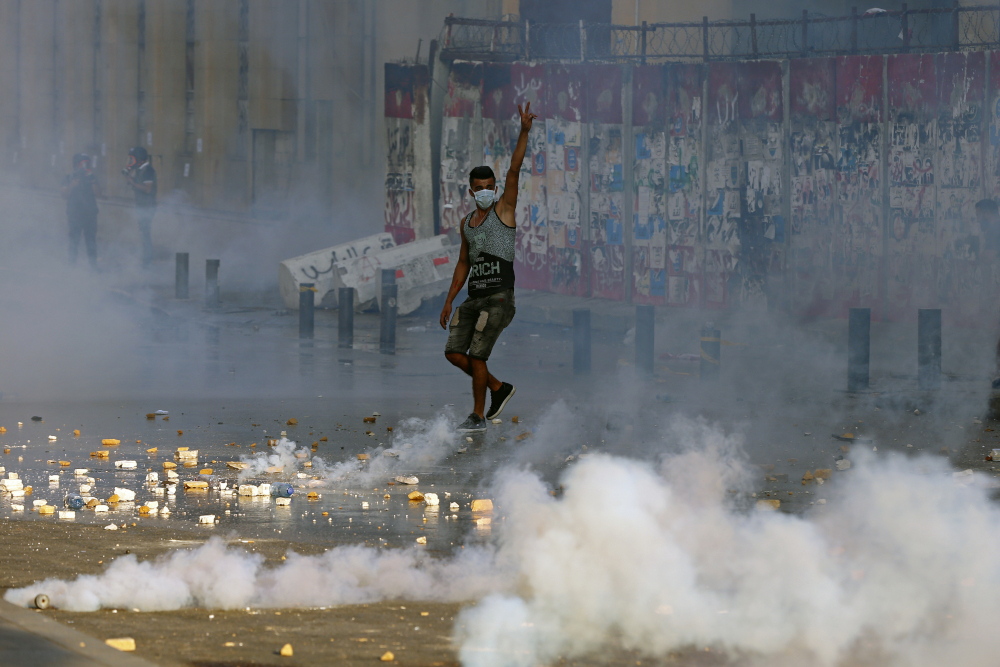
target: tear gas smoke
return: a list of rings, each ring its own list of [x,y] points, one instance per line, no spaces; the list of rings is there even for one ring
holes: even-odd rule
[[[667,428],[665,453],[657,464],[600,454],[588,455],[564,472],[562,497],[553,497],[538,475],[528,470],[506,470],[497,477],[493,543],[487,548],[466,548],[447,560],[425,557],[419,551],[340,547],[320,556],[295,556],[273,568],[265,568],[260,557],[225,547],[220,540],[140,564],[132,556],[116,560],[103,574],[69,582],[50,580],[6,593],[6,600],[24,605],[42,591],[60,608],[136,607],[145,610],[200,606],[221,608],[330,605],[393,598],[478,601],[457,618],[456,639],[464,665],[532,665],[621,647],[659,658],[684,647],[712,646],[753,661],[756,656],[778,664],[835,665],[850,659],[877,658],[880,664],[934,665],[957,660],[973,665],[992,664],[991,627],[1000,610],[1000,572],[992,561],[1000,549],[1000,512],[977,486],[957,484],[943,459],[855,456],[855,467],[832,486],[803,488],[831,499],[822,512],[806,518],[775,512],[746,511],[749,472],[739,439],[704,423],[678,419]]]

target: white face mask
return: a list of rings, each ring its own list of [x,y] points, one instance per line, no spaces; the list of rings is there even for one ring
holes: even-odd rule
[[[487,209],[493,204],[496,198],[496,190],[483,189],[473,193],[478,207],[482,209]]]

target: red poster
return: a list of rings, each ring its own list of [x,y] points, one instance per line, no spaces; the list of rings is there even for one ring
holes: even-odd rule
[[[588,65],[587,74],[587,84],[586,97],[588,118],[590,122],[613,124],[619,124],[623,122],[622,104],[622,71],[619,65],[601,64]]]
[[[448,91],[443,115],[451,117],[473,117],[475,113],[475,106],[479,102],[481,94],[483,67],[481,63],[457,62],[452,65],[448,81]]]
[[[883,70],[883,55],[867,55],[865,56],[842,56],[837,58],[836,77],[836,101],[839,117],[842,121],[873,122],[880,122],[882,118]]]
[[[515,109],[513,99],[513,89],[511,83],[511,65],[503,63],[486,63],[483,68],[482,113],[484,119],[501,120],[509,118],[511,110]]]
[[[772,121],[781,121],[783,117],[782,90],[782,76],[780,63],[775,61],[739,62],[737,73],[738,104],[740,117],[745,120],[757,118],[765,118]]]
[[[903,54],[889,56],[887,65],[889,85],[888,94],[890,108],[894,110],[921,111],[930,108],[933,116],[936,92],[936,74],[933,54]]]
[[[548,65],[545,75],[547,93],[545,106],[547,114],[551,117],[559,117],[569,121],[582,122],[587,122],[586,107],[586,99],[584,95],[584,89],[586,85],[586,65]]]
[[[632,85],[633,89],[633,125],[637,127],[644,126],[654,126],[661,127],[665,121],[665,92],[664,87],[665,67],[658,65],[640,65],[633,69]]]
[[[789,66],[791,107],[791,114],[815,117],[819,120],[833,120],[835,116],[835,102],[836,62],[834,58],[802,58],[790,60]]]

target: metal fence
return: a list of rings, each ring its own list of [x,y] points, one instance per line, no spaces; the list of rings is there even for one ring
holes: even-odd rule
[[[899,11],[869,10],[861,14],[855,7],[849,17],[824,17],[803,12],[801,18],[758,21],[753,13],[748,21],[711,21],[706,17],[699,23],[653,23],[630,26],[603,24],[554,24],[447,17],[439,40],[443,60],[465,59],[487,61],[532,60],[536,61],[659,62],[670,60],[691,60],[708,61],[843,55],[871,53],[909,53],[1000,48],[1000,6],[959,6],[957,0],[952,8],[908,9],[905,3]]]

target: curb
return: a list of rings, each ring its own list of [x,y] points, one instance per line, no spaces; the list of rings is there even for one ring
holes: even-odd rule
[[[36,611],[16,606],[0,599],[0,620],[10,623],[29,633],[42,638],[62,648],[107,667],[155,667],[154,664],[133,655],[119,651],[107,645],[101,640],[68,627]]]

